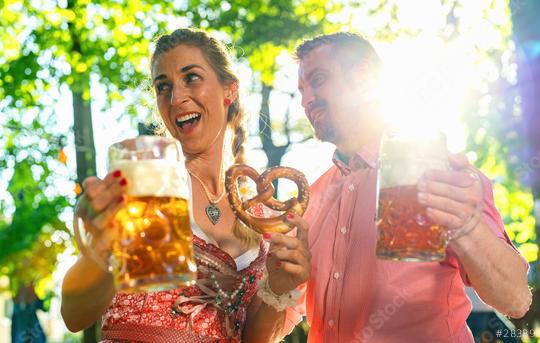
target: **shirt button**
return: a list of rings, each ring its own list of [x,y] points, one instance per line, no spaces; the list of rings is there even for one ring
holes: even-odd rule
[[[339,279],[340,277],[340,273],[339,272],[335,272],[333,275],[333,276],[335,279]]]
[[[342,227],[341,226],[340,231],[342,234],[346,234],[347,232],[347,228],[346,227]]]
[[[355,188],[354,184],[350,184],[348,187],[349,191],[351,191],[351,192],[355,190]]]
[[[328,323],[328,325],[329,327],[333,327],[335,323],[334,322],[333,320],[329,320]]]

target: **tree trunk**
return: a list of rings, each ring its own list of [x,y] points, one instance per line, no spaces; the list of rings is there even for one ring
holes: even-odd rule
[[[89,101],[85,101],[81,92],[72,92],[73,98],[74,128],[74,135],[76,151],[77,173],[77,182],[82,185],[83,180],[88,177],[96,175],[96,169],[95,148],[94,144],[91,106]],[[83,331],[83,343],[94,343],[98,342],[97,325],[95,324]]]
[[[81,184],[83,180],[89,176],[96,175],[96,170],[95,149],[93,135],[93,130],[91,109],[90,102],[83,99],[82,93],[73,92],[74,131],[75,144],[76,148],[77,172],[77,178],[79,183]]]
[[[77,173],[77,182],[82,185],[83,180],[89,176],[96,175],[96,166],[91,107],[90,100],[84,100],[84,92],[90,90],[90,75],[88,71],[86,74],[74,73],[73,75],[76,81],[72,84],[71,89],[73,100],[74,126],[74,136],[76,151]],[[71,49],[73,53],[81,56],[85,55],[82,47],[80,34],[73,20],[68,23],[68,29],[70,34],[72,45]],[[98,342],[97,327],[99,326],[95,324],[83,331],[83,343],[94,343]],[[78,4],[76,0],[67,0],[67,9],[72,10],[76,12]]]

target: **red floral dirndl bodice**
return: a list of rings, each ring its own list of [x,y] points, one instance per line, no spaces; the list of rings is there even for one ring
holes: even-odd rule
[[[193,234],[193,250],[198,269],[196,285],[166,291],[133,293],[117,293],[102,319],[102,342],[155,342],[240,342],[249,303],[257,291],[257,284],[263,275],[268,245],[262,240],[257,257],[245,268],[238,271],[235,260],[228,254],[213,244],[209,243]],[[219,289],[223,290],[229,297],[220,295]]]

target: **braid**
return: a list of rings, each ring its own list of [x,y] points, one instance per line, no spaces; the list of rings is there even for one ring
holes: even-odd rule
[[[239,164],[245,163],[244,146],[247,136],[247,131],[244,124],[244,112],[240,104],[240,100],[238,99],[229,107],[228,116],[228,120],[230,128],[233,134],[232,143],[232,152],[234,159],[234,163]],[[243,242],[247,246],[251,248],[257,247],[261,239],[259,234],[249,228],[239,220],[237,219],[232,233]],[[244,180],[240,180],[240,184],[246,181]]]
[[[232,117],[230,121],[230,126],[232,130],[233,134],[232,145],[232,152],[234,159],[234,163],[239,164],[245,163],[245,155],[244,157],[245,150],[244,146],[247,136],[247,132],[243,122],[244,118],[244,113],[240,106],[239,102],[238,100],[233,103],[229,109],[229,116]]]

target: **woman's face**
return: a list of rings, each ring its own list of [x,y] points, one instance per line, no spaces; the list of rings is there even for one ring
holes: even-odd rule
[[[158,110],[169,132],[181,142],[184,153],[192,155],[202,153],[216,144],[221,144],[218,138],[222,138],[225,132],[227,124],[227,108],[224,104],[225,98],[234,101],[236,97],[236,84],[224,85],[220,83],[217,75],[207,62],[199,48],[188,45],[180,45],[159,56],[153,66],[152,73],[153,87],[156,93]]]

